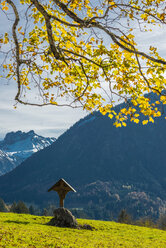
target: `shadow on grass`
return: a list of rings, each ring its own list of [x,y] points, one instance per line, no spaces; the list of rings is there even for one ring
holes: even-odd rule
[[[8,220],[4,222],[11,223],[22,224],[26,224],[25,225],[30,223],[31,222],[23,221],[16,221]]]

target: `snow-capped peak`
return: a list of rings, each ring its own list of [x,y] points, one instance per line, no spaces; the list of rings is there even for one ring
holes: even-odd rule
[[[3,172],[1,167],[2,156],[3,158],[5,153],[6,154],[5,158],[7,158],[14,164],[13,169],[23,161],[34,153],[50,145],[57,140],[55,139],[57,138],[46,138],[38,135],[32,130],[28,132],[24,132],[20,131],[7,133],[4,139],[5,140],[0,141],[0,151],[1,149],[0,158],[0,175],[6,173],[7,169]],[[11,170],[11,169],[12,168],[8,169]]]

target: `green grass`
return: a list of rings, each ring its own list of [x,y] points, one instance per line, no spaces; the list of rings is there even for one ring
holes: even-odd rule
[[[86,220],[78,220],[78,224],[89,224],[95,228],[93,231],[87,230],[82,230],[67,228],[61,228],[49,226],[45,225],[50,219],[50,217],[36,216],[19,214],[7,213],[0,213],[0,247],[8,248],[13,247],[17,247],[22,248],[26,247],[31,248],[39,247],[43,248],[47,247],[62,248],[85,247],[85,248],[92,247],[98,248],[103,247],[124,247],[128,248],[133,247],[166,248],[166,232],[160,230],[142,227],[120,224],[113,222],[102,221]]]

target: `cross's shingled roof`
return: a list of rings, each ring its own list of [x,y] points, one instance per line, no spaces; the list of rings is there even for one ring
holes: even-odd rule
[[[62,190],[69,192],[70,191],[76,192],[76,190],[62,178],[57,182],[49,189],[48,190],[49,193],[51,190],[57,191]]]

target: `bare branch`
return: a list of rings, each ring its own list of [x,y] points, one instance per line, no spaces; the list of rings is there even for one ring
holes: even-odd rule
[[[18,11],[15,5],[12,0],[7,0],[7,2],[12,8],[14,12],[15,16],[15,20],[13,24],[12,30],[14,42],[15,44],[16,54],[15,58],[16,56],[16,69],[17,81],[18,91],[15,97],[15,100],[18,101],[19,101],[19,99],[21,91],[21,86],[20,75],[19,68],[21,63],[20,56],[20,50],[18,41],[16,31],[16,29],[20,19],[19,16]]]

